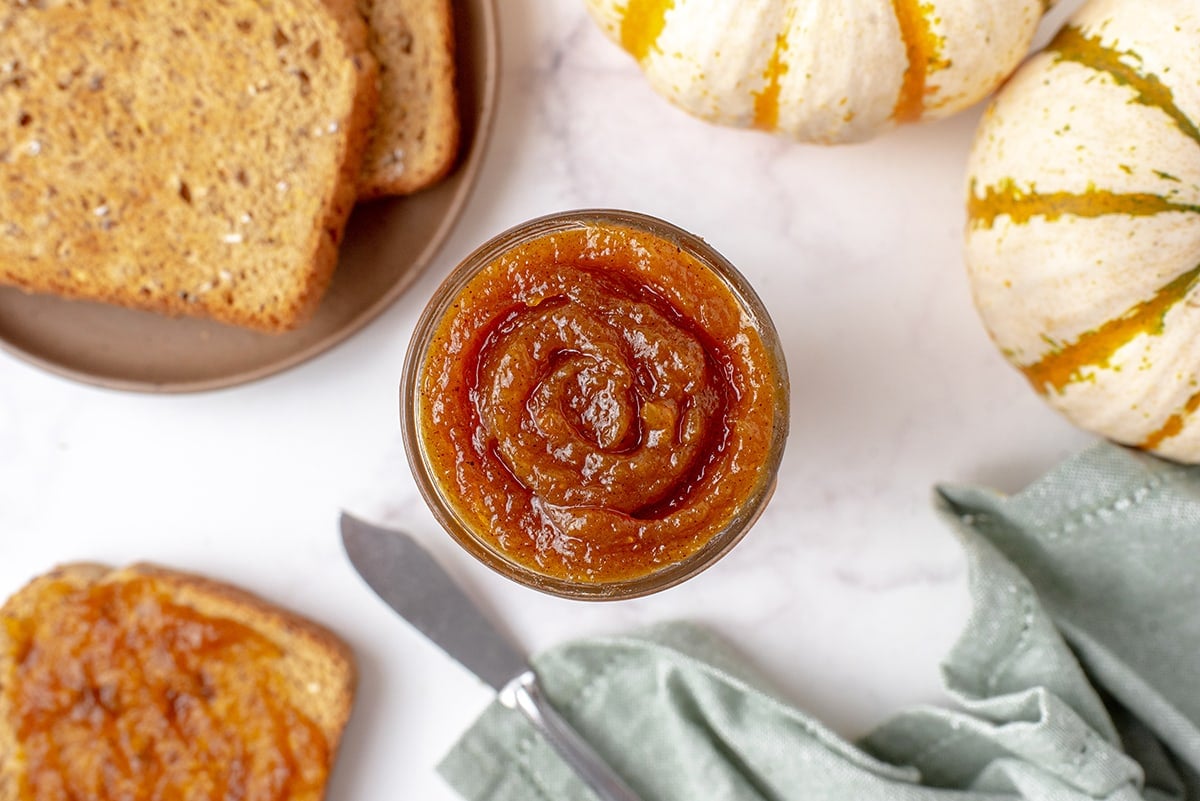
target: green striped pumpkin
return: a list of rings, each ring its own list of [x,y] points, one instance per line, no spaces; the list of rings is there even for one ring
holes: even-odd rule
[[[1193,0],[1092,0],[1073,17],[1047,49],[1027,62],[1004,88],[982,120],[970,161],[966,259],[975,302],[994,341],[1040,393],[1077,425],[1115,440],[1185,462],[1200,462],[1200,219],[1200,102],[1200,4]]]
[[[830,143],[865,140],[900,123],[945,117],[983,99],[1010,74],[1027,52],[1040,19],[1053,0],[586,0],[590,11],[605,32],[636,59],[654,88],[683,109],[710,122],[780,132],[802,141]]]

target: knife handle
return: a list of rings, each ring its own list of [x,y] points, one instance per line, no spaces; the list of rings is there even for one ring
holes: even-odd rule
[[[505,707],[521,712],[534,727],[602,801],[642,801],[621,778],[555,710],[543,694],[534,672],[530,670],[517,676],[500,691],[499,700]]]

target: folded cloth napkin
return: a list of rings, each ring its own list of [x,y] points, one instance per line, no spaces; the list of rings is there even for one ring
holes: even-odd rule
[[[598,639],[558,646],[534,659],[549,698],[646,801],[701,801],[705,799],[839,801],[991,801],[995,799],[1097,799],[1200,799],[1200,468],[1185,468],[1104,443],[1077,456],[1019,494],[1008,498],[986,490],[943,487],[936,491],[939,509],[959,533],[968,556],[974,607],[967,628],[943,664],[943,678],[956,708],[920,708],[901,713],[857,744],[849,744],[773,693],[711,635],[686,623],[660,626],[636,636]],[[517,714],[493,704],[439,766],[444,778],[470,801],[594,801],[594,797]]]

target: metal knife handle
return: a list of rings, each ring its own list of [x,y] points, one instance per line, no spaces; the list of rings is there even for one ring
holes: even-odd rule
[[[499,700],[505,707],[521,712],[602,801],[642,801],[577,732],[557,713],[543,694],[533,671],[526,671],[513,679],[500,691]]]

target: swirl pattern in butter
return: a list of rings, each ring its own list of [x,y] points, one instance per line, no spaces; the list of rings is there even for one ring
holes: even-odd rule
[[[644,576],[690,556],[726,527],[762,483],[781,404],[781,378],[756,321],[722,278],[685,250],[646,232],[617,227],[596,226],[552,233],[501,255],[465,283],[430,341],[421,374],[419,418],[425,457],[459,517],[497,552],[534,571],[570,581],[611,582]]]

